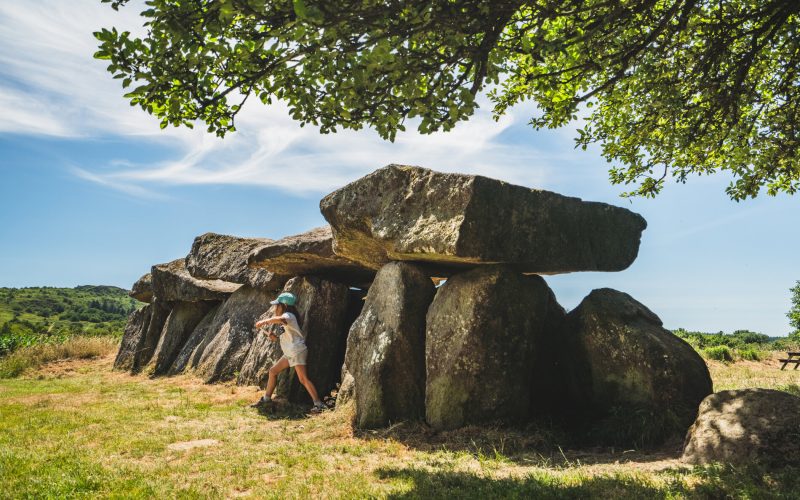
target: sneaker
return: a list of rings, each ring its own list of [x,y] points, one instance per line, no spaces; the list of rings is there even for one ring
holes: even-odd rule
[[[257,408],[268,407],[272,405],[272,400],[268,398],[265,397],[267,396],[262,396],[259,400],[249,406],[252,408]]]
[[[321,402],[316,402],[312,408],[311,407],[310,413],[314,414],[318,414],[328,409],[328,408],[325,404]]]

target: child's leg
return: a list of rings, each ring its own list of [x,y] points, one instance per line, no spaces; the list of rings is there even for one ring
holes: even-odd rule
[[[306,365],[301,365],[299,364],[294,367],[297,375],[300,382],[306,389],[315,404],[320,402],[319,396],[313,383],[308,377],[307,374]]]
[[[281,357],[269,370],[268,374],[269,376],[265,396],[266,399],[271,399],[273,393],[277,384],[277,377],[279,373],[289,367],[289,363],[286,357]]]

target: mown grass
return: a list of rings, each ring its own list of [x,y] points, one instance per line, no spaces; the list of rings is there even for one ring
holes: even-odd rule
[[[226,385],[204,385],[190,376],[154,379],[111,371],[111,355],[89,360],[61,360],[28,370],[19,378],[0,380],[0,487],[4,498],[172,497],[201,498],[233,497],[276,498],[322,497],[344,498],[798,498],[800,475],[796,470],[769,471],[721,466],[689,467],[679,462],[677,447],[647,453],[601,450],[555,450],[539,447],[536,437],[473,428],[447,433],[432,433],[421,426],[399,425],[389,430],[353,433],[350,410],[340,410],[311,418],[289,414],[263,416],[246,406],[260,395],[255,388]],[[787,386],[800,384],[800,372],[779,371],[775,366],[753,362],[728,364],[712,362],[709,366],[718,386]],[[213,440],[211,446],[190,447],[202,439]]]

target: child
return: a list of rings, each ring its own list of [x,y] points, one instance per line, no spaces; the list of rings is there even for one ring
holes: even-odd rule
[[[299,315],[295,306],[296,298],[292,293],[281,293],[276,300],[270,303],[276,307],[273,316],[255,323],[256,329],[268,325],[279,324],[283,326],[283,330],[279,338],[283,355],[269,370],[269,377],[265,394],[260,400],[250,406],[257,407],[262,406],[269,407],[272,403],[272,395],[276,387],[278,373],[290,367],[294,367],[300,383],[306,388],[314,403],[311,412],[318,413],[327,408],[320,399],[314,385],[308,377],[306,368],[307,352],[304,336],[298,322]],[[270,340],[274,342],[279,339],[270,331]]]

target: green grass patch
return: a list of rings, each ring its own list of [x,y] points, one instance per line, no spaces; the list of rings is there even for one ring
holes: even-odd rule
[[[474,429],[426,436],[422,427],[406,424],[392,431],[352,433],[350,413],[342,410],[311,418],[275,415],[264,416],[246,406],[261,394],[253,388],[204,384],[188,376],[153,379],[111,371],[111,355],[92,360],[68,364],[69,372],[29,369],[23,377],[0,380],[0,489],[4,498],[215,498],[241,496],[255,498],[566,498],[795,498],[800,476],[796,470],[773,471],[717,466],[686,468],[677,459],[676,451],[635,452],[602,450],[548,450],[509,442],[523,437],[489,429],[490,438]],[[769,375],[797,391],[798,373],[757,371],[752,365],[715,363],[711,368],[715,377],[722,369],[728,379],[765,386]],[[190,447],[199,440],[212,440],[213,445]]]

